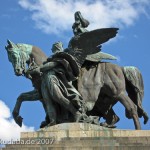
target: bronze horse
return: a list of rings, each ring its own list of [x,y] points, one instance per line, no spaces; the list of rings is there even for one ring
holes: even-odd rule
[[[87,62],[87,64],[85,63],[81,69],[80,75],[77,86],[79,91],[87,103],[89,103],[88,108],[88,114],[97,114],[102,115],[101,109],[103,109],[102,103],[103,105],[104,103],[106,107],[105,111],[111,110],[112,106],[118,101],[122,103],[126,109],[128,118],[133,118],[135,126],[135,129],[141,129],[140,123],[138,117],[144,117],[144,123],[147,123],[148,119],[147,115],[144,111],[142,107],[143,89],[143,84],[142,77],[140,73],[137,69],[133,69],[126,67],[123,68],[113,64],[109,63],[96,63],[91,65],[91,62]],[[6,49],[8,53],[8,57],[14,68],[15,74],[19,76],[24,74],[26,70],[26,62],[29,66],[34,57],[34,61],[38,66],[42,64],[47,58],[43,52],[37,47],[25,44],[15,44],[9,41],[8,40],[8,45]],[[14,109],[13,114],[15,121],[22,123],[22,119],[19,115],[19,110],[23,101],[28,97],[28,100],[34,101],[33,100],[42,99],[42,96],[36,90],[27,93],[23,93],[18,97],[16,105]],[[37,89],[40,88],[40,83],[37,79],[32,78],[32,83]],[[129,78],[129,76],[134,78],[136,81],[132,82]],[[135,71],[138,76],[136,78],[133,74]],[[46,104],[43,102],[44,109]],[[93,94],[95,90],[98,93]],[[126,92],[129,92],[127,97]],[[94,90],[93,89],[94,86]]]

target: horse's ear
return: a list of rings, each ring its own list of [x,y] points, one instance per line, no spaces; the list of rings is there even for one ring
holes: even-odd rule
[[[15,46],[15,45],[12,41],[8,40],[7,41],[8,45],[6,46],[5,47],[6,50],[14,50],[10,48],[16,47]]]
[[[13,41],[7,40],[8,45],[12,46],[11,47],[15,46],[15,43],[11,42]]]

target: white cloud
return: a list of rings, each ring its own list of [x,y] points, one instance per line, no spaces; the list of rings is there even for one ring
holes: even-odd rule
[[[72,31],[71,27],[74,21],[74,16],[73,18],[74,12],[75,12],[79,10],[83,15],[83,16],[89,20],[91,24],[90,25],[89,29],[92,29],[104,27],[120,27],[132,25],[135,21],[140,15],[140,14],[144,14],[146,15],[148,14],[146,10],[150,5],[150,1],[148,0],[122,0],[124,1],[118,0],[102,0],[104,1],[96,0],[91,1],[89,0],[39,0],[33,1],[35,0],[19,0],[19,3],[23,8],[28,10],[32,12],[32,18],[35,22],[37,28],[41,29],[44,32],[49,34],[50,33],[59,34],[65,31]]]
[[[28,131],[26,132],[34,131],[34,128],[32,127],[28,127],[24,125],[23,125],[21,129],[16,123],[15,123],[13,119],[11,119],[11,115],[10,111],[8,107],[4,102],[0,100],[0,140],[7,141],[9,141],[13,139],[14,140],[16,140],[20,138],[20,132],[24,132]]]

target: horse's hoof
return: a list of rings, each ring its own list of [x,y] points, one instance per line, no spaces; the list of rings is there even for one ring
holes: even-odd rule
[[[46,121],[42,121],[40,127],[41,128],[42,128],[46,127],[49,123]]]
[[[23,118],[21,116],[17,116],[15,120],[17,124],[21,127],[22,127],[22,122]]]
[[[148,116],[146,112],[143,117],[144,117],[144,124],[148,124],[147,123],[149,119],[149,118]]]
[[[116,128],[116,126],[114,125],[108,124],[105,122],[101,123],[100,122],[100,126],[110,128]]]

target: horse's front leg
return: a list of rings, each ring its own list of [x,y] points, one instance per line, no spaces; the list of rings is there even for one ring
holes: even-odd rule
[[[37,90],[33,90],[33,91],[28,92],[20,94],[20,95],[17,99],[17,101],[15,105],[14,109],[12,113],[14,119],[17,124],[21,127],[22,125],[22,121],[23,119],[20,115],[19,117],[19,113],[21,106],[22,102],[27,101],[36,101],[42,99],[42,97],[38,91]]]

